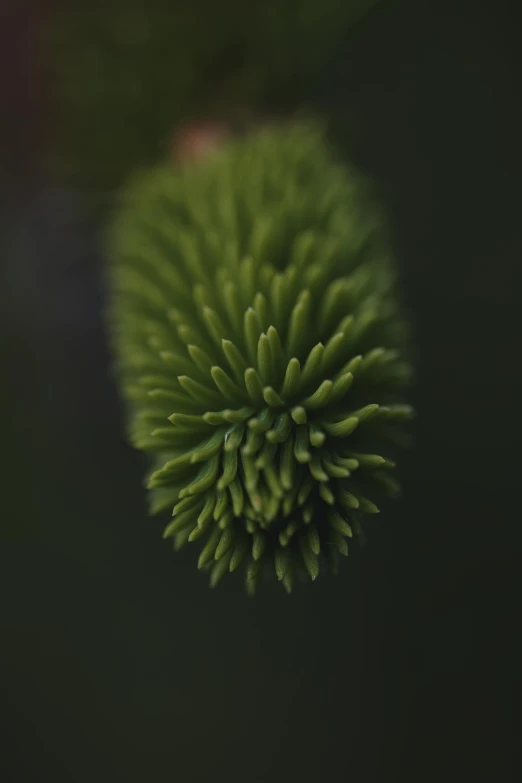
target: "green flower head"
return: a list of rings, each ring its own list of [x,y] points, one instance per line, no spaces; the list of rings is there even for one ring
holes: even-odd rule
[[[111,240],[111,330],[118,374],[127,403],[131,443],[153,456],[148,483],[151,511],[174,510],[164,535],[174,539],[176,549],[191,541],[199,547],[198,566],[209,570],[212,586],[227,572],[245,566],[247,588],[251,593],[262,573],[273,573],[290,592],[295,576],[317,577],[323,557],[335,568],[338,554],[347,555],[347,539],[358,532],[365,515],[378,513],[378,497],[399,492],[390,455],[404,439],[403,423],[413,413],[402,397],[412,372],[405,358],[407,332],[395,294],[395,273],[382,220],[360,176],[333,160],[321,129],[308,123],[262,131],[228,146],[204,162],[177,172],[163,166],[141,176],[125,190]]]

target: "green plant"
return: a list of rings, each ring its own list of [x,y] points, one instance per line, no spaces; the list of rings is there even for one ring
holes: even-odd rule
[[[361,177],[334,161],[320,128],[309,123],[265,130],[228,146],[204,162],[177,173],[163,166],[141,175],[124,193],[111,240],[111,325],[118,372],[129,411],[130,436],[135,447],[151,452],[154,461],[148,479],[152,513],[174,507],[164,536],[174,537],[175,547],[203,539],[198,566],[211,568],[211,585],[246,561],[246,587],[252,592],[262,570],[273,570],[289,592],[295,575],[317,576],[321,553],[335,566],[338,553],[347,554],[346,538],[357,532],[364,515],[378,512],[374,500],[381,494],[398,494],[388,450],[405,440],[402,424],[413,413],[401,397],[412,373],[405,358],[407,331],[395,293],[395,272],[382,219]]]

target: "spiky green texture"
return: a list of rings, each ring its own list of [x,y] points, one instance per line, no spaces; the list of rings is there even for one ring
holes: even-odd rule
[[[296,572],[316,578],[322,553],[335,565],[337,553],[347,554],[346,538],[358,529],[361,516],[379,511],[373,501],[380,491],[396,494],[398,487],[390,472],[389,448],[403,437],[401,425],[412,413],[401,397],[411,371],[401,353],[406,341],[405,328],[394,294],[394,271],[380,217],[371,205],[360,179],[333,161],[318,128],[303,126],[264,132],[227,148],[205,163],[179,174],[161,168],[141,178],[125,193],[112,244],[112,326],[118,368],[129,410],[132,444],[153,454],[153,468],[148,479],[153,513],[173,506],[173,518],[164,532],[179,547],[190,541],[203,542],[198,566],[211,565],[211,585],[245,561],[247,589],[252,592],[263,568],[273,571],[289,591]]]
[[[55,0],[48,27],[51,82],[56,108],[53,129],[52,171],[78,185],[112,190],[137,166],[150,164],[166,153],[173,128],[188,117],[212,115],[226,121],[233,110],[247,106],[259,113],[273,111],[276,106],[295,107],[308,100],[323,66],[343,42],[352,25],[373,7],[379,0],[255,0],[129,0],[105,0],[98,2]]]

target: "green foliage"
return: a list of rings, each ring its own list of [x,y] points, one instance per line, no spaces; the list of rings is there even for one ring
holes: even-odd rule
[[[252,592],[262,572],[271,570],[290,592],[294,577],[306,574],[315,580],[322,555],[335,567],[338,554],[348,554],[346,538],[357,532],[364,515],[377,513],[376,498],[398,492],[389,451],[404,441],[403,424],[413,413],[402,397],[411,369],[404,357],[408,336],[394,292],[396,279],[383,224],[360,177],[333,161],[320,129],[309,124],[264,131],[227,147],[199,165],[177,173],[161,167],[140,176],[125,192],[111,240],[111,326],[118,371],[129,412],[130,438],[136,447],[151,453],[153,464],[147,483],[153,513],[173,507],[173,518],[164,532],[179,547],[194,540],[202,543],[198,567],[211,569],[211,585],[245,563],[247,589]]]
[[[165,154],[173,127],[192,116],[216,115],[227,122],[229,115],[244,106],[262,113],[280,104],[296,106],[308,100],[311,84],[324,64],[343,41],[349,29],[377,0],[251,0],[246,4],[241,0],[106,0],[102,4],[76,0],[61,0],[52,14],[48,34],[52,81],[56,110],[55,135],[52,169],[78,185],[111,190],[138,165],[152,164]]]

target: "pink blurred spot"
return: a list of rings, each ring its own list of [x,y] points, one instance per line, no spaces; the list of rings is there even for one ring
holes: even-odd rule
[[[199,123],[191,123],[181,126],[175,134],[171,147],[171,154],[174,162],[184,164],[200,160],[226,143],[231,135],[227,127],[223,124],[215,122],[203,122]]]

